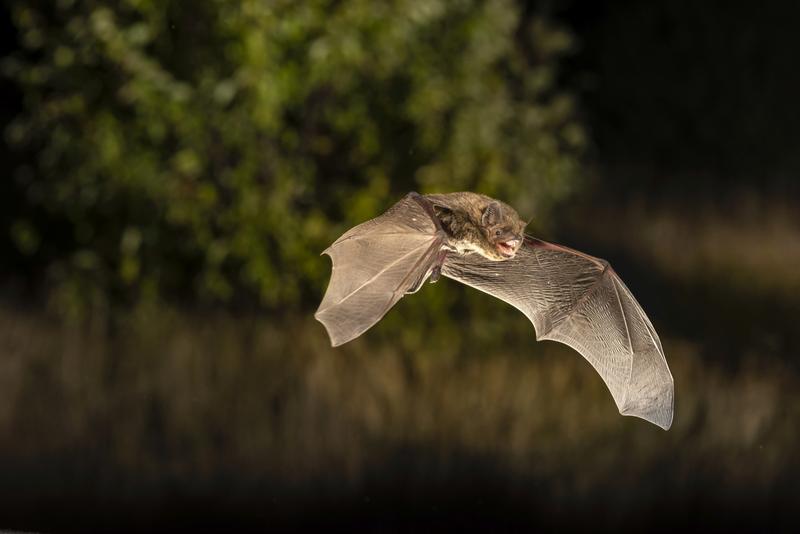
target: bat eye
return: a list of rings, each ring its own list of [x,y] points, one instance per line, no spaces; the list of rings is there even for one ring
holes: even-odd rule
[[[500,230],[496,230],[495,233],[495,237],[500,237],[502,233],[502,231]]]

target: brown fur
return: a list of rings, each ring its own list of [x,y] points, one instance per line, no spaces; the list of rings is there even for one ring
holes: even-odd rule
[[[508,259],[497,250],[497,242],[517,238],[521,241],[526,224],[512,207],[502,202],[480,194],[469,192],[456,192],[454,193],[425,195],[425,197],[433,203],[436,214],[450,238],[450,245],[459,252],[476,252],[489,259],[500,261]],[[484,224],[486,209],[493,204],[498,211],[497,220],[488,226]],[[496,231],[500,232],[499,236],[494,235]]]

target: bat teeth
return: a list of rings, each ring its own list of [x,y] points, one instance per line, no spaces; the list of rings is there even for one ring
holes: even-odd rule
[[[497,248],[499,253],[505,257],[509,258],[513,257],[519,244],[519,239],[510,239],[512,240],[502,241],[497,243]]]

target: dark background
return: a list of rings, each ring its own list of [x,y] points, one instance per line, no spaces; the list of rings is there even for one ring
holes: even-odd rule
[[[0,230],[0,528],[31,530],[202,528],[269,530],[297,528],[375,529],[706,528],[789,530],[796,525],[800,468],[799,270],[800,80],[796,2],[489,2],[389,4],[384,10],[356,2],[277,4],[270,15],[250,3],[74,4],[14,1],[0,11],[3,65]],[[649,314],[662,340],[676,384],[676,420],[669,432],[618,414],[599,376],[576,353],[550,342],[535,343],[531,326],[516,311],[444,280],[401,302],[373,331],[335,351],[312,316],[327,281],[330,263],[317,254],[349,226],[380,213],[411,188],[423,192],[473,189],[502,198],[533,219],[530,231],[610,260]]]

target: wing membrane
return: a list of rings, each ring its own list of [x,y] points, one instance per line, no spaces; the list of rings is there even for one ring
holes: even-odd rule
[[[331,256],[333,264],[331,279],[325,295],[315,316],[326,328],[334,347],[356,338],[380,320],[405,293],[415,291],[427,278],[443,244],[445,236],[424,199],[418,195],[412,194],[405,197],[382,215],[352,228],[322,253]]]
[[[442,268],[442,274],[501,299],[523,312],[533,323],[538,339],[554,340],[574,348],[596,369],[608,387],[621,414],[641,417],[665,429],[671,426],[673,415],[673,379],[666,362],[660,341],[651,323],[629,290],[607,262],[565,247],[526,237],[525,243],[514,258],[500,262],[489,261],[475,254],[449,256]]]

